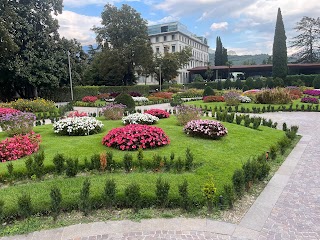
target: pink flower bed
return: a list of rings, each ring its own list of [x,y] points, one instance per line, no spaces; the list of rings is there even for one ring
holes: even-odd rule
[[[320,96],[320,89],[312,89],[314,90],[309,89],[304,91],[303,92],[303,93],[308,95],[315,96]]]
[[[0,142],[0,162],[4,162],[9,161],[16,160],[25,156],[30,155],[35,152],[38,151],[41,140],[41,136],[38,134],[33,133],[35,132],[31,132],[25,135],[16,135],[12,138],[8,138]]]
[[[305,97],[301,99],[301,102],[306,103],[318,104],[319,103],[319,99],[315,98],[307,97]]]
[[[211,120],[192,120],[187,123],[184,127],[184,132],[189,135],[202,137],[206,138],[217,139],[227,135],[228,131],[227,130],[220,122]]]
[[[88,114],[84,112],[72,111],[74,112],[70,112],[67,117],[69,118],[78,117],[87,117],[88,115]]]
[[[151,109],[144,112],[157,117],[160,119],[163,118],[169,118],[170,116],[171,115],[167,112],[163,110],[159,109]]]
[[[9,108],[0,108],[0,116],[8,114],[11,114],[16,113],[21,111],[15,109]]]
[[[99,99],[95,96],[86,96],[82,98],[82,101],[85,102],[93,103],[97,101]]]
[[[102,143],[104,145],[122,150],[136,150],[140,148],[146,149],[147,148],[154,148],[164,146],[170,143],[169,139],[161,128],[156,127],[147,125],[135,124],[131,124],[124,127],[112,129],[107,135],[103,138]]]

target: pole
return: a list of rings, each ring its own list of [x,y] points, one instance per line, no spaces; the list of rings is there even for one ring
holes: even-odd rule
[[[71,70],[70,57],[70,53],[69,51],[67,52],[68,58],[69,72],[70,86],[71,94],[71,98],[72,102],[74,100],[73,93],[72,81]]]
[[[159,78],[160,76],[159,87],[161,93],[161,80],[162,82],[161,77],[162,77],[161,74],[161,65],[159,65]]]

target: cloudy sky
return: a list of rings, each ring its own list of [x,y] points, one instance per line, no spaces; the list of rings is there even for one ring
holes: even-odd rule
[[[57,17],[60,25],[60,34],[67,38],[75,38],[82,43],[83,46],[95,43],[95,34],[90,30],[94,25],[99,27],[101,19],[100,17],[106,3],[111,3],[119,7],[123,4],[128,4],[140,12],[142,17],[148,21],[149,25],[174,21],[179,21],[188,27],[190,31],[198,35],[207,37],[210,48],[215,49],[215,38],[220,35],[223,45],[229,50],[235,51],[238,55],[249,54],[257,54],[262,53],[271,54],[272,48],[275,24],[278,6],[281,8],[287,39],[289,42],[297,33],[294,28],[297,22],[301,20],[303,16],[313,17],[315,18],[320,16],[320,9],[319,0],[226,0],[129,0],[125,1],[115,0],[111,1],[105,0],[64,0],[64,9],[62,14]],[[294,52],[294,49],[288,48],[288,54]]]

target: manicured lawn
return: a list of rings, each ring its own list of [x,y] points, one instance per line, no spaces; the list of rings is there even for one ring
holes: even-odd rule
[[[209,174],[213,176],[218,191],[217,195],[222,191],[223,185],[230,182],[234,170],[241,167],[243,163],[251,157],[259,155],[267,151],[271,145],[276,144],[284,135],[283,131],[260,126],[258,131],[234,124],[224,123],[229,132],[227,136],[219,140],[210,140],[190,137],[183,133],[183,127],[177,125],[175,117],[171,115],[170,119],[161,119],[156,126],[162,128],[170,138],[170,145],[157,149],[144,151],[144,161],[152,161],[152,155],[157,154],[169,157],[171,153],[175,153],[175,161],[179,156],[184,160],[186,148],[189,147],[194,155],[194,162],[200,166],[193,171],[179,174],[173,172],[161,173],[163,178],[168,180],[171,185],[170,195],[172,199],[178,198],[177,186],[187,179],[189,183],[189,191],[194,201],[202,201],[201,187],[208,178]],[[16,212],[17,206],[17,197],[24,191],[30,194],[35,205],[36,210],[49,209],[50,202],[49,193],[52,186],[60,187],[63,197],[63,205],[77,205],[80,189],[85,178],[89,177],[91,181],[91,191],[92,197],[98,199],[103,191],[106,177],[112,177],[116,180],[118,194],[123,195],[124,188],[131,182],[135,181],[141,185],[142,195],[153,198],[155,190],[155,183],[160,173],[146,172],[139,172],[135,169],[133,173],[127,174],[121,171],[114,173],[93,173],[86,176],[82,173],[75,178],[68,178],[61,176],[44,180],[17,184],[0,188],[0,195],[5,203],[5,215]],[[105,126],[102,133],[94,135],[77,137],[59,136],[53,133],[52,125],[39,126],[34,128],[35,132],[41,134],[42,138],[41,148],[45,153],[45,166],[53,165],[52,160],[56,153],[62,153],[67,156],[79,158],[81,164],[86,156],[89,160],[92,154],[112,150],[115,160],[120,162],[126,152],[105,147],[101,143],[103,136],[113,128],[122,126],[121,121],[110,121],[102,120]],[[13,162],[14,170],[21,170],[25,169],[24,158]],[[0,176],[7,171],[6,163],[0,163]],[[0,140],[5,139],[5,134],[0,132]],[[135,161],[137,152],[129,152],[133,154]]]

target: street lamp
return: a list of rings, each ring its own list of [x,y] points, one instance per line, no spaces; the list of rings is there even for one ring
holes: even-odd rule
[[[162,82],[161,76],[162,78],[161,73],[161,63],[159,66],[159,78],[160,76],[159,87],[161,93],[161,80]]]
[[[71,98],[72,102],[74,100],[73,93],[72,81],[71,70],[70,57],[70,53],[71,52],[67,51],[68,59],[69,73],[70,86],[71,94]]]

